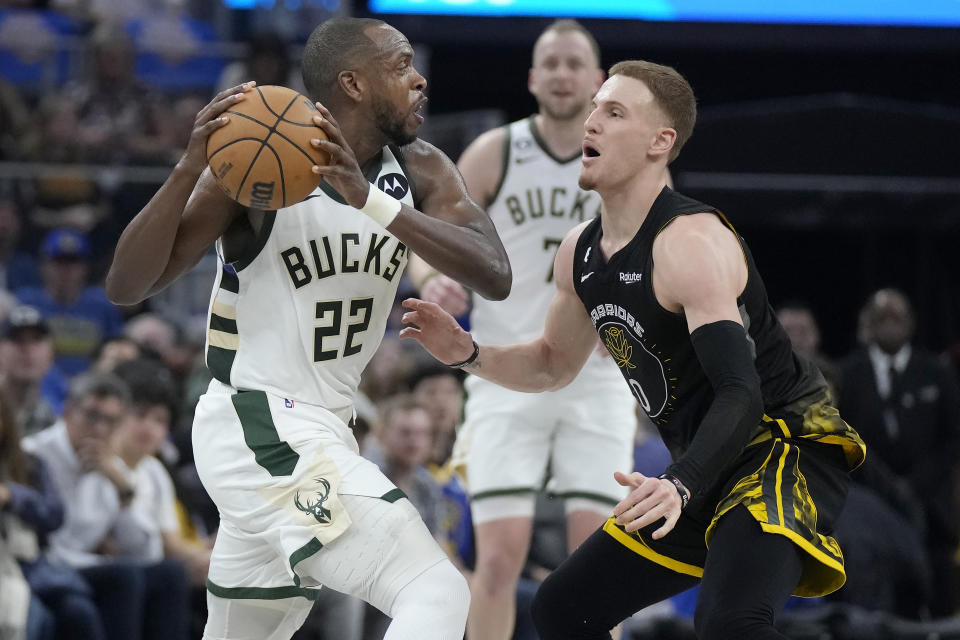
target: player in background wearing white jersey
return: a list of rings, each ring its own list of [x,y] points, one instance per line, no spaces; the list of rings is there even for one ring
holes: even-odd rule
[[[193,433],[198,472],[222,515],[211,564],[205,640],[283,640],[301,625],[321,585],[363,598],[393,617],[386,639],[461,640],[470,597],[465,583],[399,490],[361,456],[348,426],[360,373],[379,344],[409,246],[446,273],[488,297],[501,299],[509,293],[511,277],[507,256],[487,215],[471,200],[453,163],[433,146],[416,139],[426,82],[413,66],[413,48],[401,33],[379,20],[344,18],[320,24],[306,44],[303,61],[304,82],[320,113],[314,120],[330,139],[313,143],[331,153],[330,165],[314,168],[326,181],[307,201],[275,212],[245,209],[224,196],[205,165],[206,137],[225,122],[221,114],[252,90],[248,84],[221,93],[199,113],[188,147],[164,185],[122,233],[107,280],[107,293],[115,303],[132,304],[158,292],[197,263],[216,241],[221,263],[212,298],[206,355],[214,380],[198,404]],[[392,185],[387,194],[376,185]]]
[[[602,524],[624,492],[611,475],[618,468],[631,468],[636,421],[633,396],[620,382],[616,364],[595,353],[579,377],[563,390],[534,395],[509,390],[474,376],[467,380],[466,421],[458,437],[454,463],[464,460],[476,534],[476,569],[471,581],[471,611],[467,626],[470,640],[508,640],[513,634],[517,583],[527,557],[531,536],[536,492],[540,490],[549,466],[549,491],[566,500],[568,549],[572,550]],[[536,39],[527,86],[540,107],[535,115],[482,134],[466,149],[458,163],[472,197],[488,211],[510,256],[514,279],[511,295],[501,303],[475,299],[470,318],[473,333],[481,344],[511,344],[540,336],[554,290],[553,259],[563,237],[574,227],[599,213],[600,196],[578,188],[584,122],[590,110],[590,100],[603,82],[599,48],[593,36],[574,20],[558,20]],[[417,257],[411,262],[411,276],[421,283],[421,299],[437,303],[456,316],[464,311],[468,296],[459,282],[438,274]]]

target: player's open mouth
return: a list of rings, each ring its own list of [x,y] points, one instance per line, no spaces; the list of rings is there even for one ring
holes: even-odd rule
[[[602,154],[593,146],[588,144],[584,144],[582,148],[583,152],[583,157],[587,158],[591,158],[598,157]]]
[[[418,123],[422,123],[424,120],[424,116],[422,112],[424,107],[428,101],[425,97],[415,106],[413,110],[413,114]]]

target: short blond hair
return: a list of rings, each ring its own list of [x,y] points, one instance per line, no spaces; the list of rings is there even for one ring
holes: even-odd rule
[[[669,124],[678,134],[669,155],[669,161],[673,161],[692,134],[697,115],[696,99],[691,85],[681,74],[671,67],[642,60],[629,60],[619,62],[610,68],[608,76],[622,75],[641,81],[647,86],[653,95],[657,105],[667,118]]]

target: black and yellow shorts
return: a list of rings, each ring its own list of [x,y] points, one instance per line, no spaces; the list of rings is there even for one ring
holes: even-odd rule
[[[846,447],[824,443],[803,433],[799,423],[791,438],[768,430],[771,435],[757,438],[744,451],[723,485],[691,500],[672,531],[659,541],[649,535],[663,523],[655,523],[635,533],[627,533],[610,517],[603,529],[629,549],[670,570],[701,578],[711,536],[718,521],[725,513],[742,504],[765,532],[782,535],[794,542],[804,553],[804,570],[794,595],[808,597],[825,595],[839,589],[845,582],[843,557],[837,542],[829,535],[846,499],[850,469],[862,461],[863,443],[852,429],[847,433],[852,446]]]

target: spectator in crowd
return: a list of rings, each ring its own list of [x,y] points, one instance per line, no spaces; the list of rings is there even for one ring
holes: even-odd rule
[[[121,379],[112,374],[90,373],[73,380],[62,419],[47,429],[25,439],[23,448],[45,460],[65,509],[65,525],[50,537],[53,558],[77,568],[94,594],[109,640],[186,639],[185,575],[182,566],[152,562],[162,554],[163,542],[155,527],[134,505],[138,490],[122,471],[110,447],[111,437],[126,419],[130,401],[129,390]]]
[[[52,330],[57,365],[66,375],[73,376],[89,369],[92,356],[102,341],[120,334],[123,321],[118,309],[108,301],[102,287],[87,285],[91,252],[89,240],[85,234],[69,228],[60,228],[47,233],[41,246],[43,287],[26,287],[15,292],[21,303],[37,307]]]
[[[37,286],[41,283],[39,271],[35,259],[29,254],[19,250],[21,237],[21,213],[16,201],[13,197],[0,195],[0,289],[11,291],[27,286]]]
[[[44,604],[42,596],[50,596],[43,575],[49,574],[42,552],[48,534],[63,523],[63,507],[43,463],[23,451],[20,444],[20,429],[6,402],[0,401],[0,593],[5,601],[0,606],[0,637],[11,631],[25,632],[26,640],[73,639],[73,628],[85,629],[99,621],[91,604],[85,611],[95,614],[89,619],[82,615],[72,616],[70,607],[61,612],[56,598]],[[95,627],[89,638],[97,640]],[[80,607],[77,612],[82,614],[84,610]]]
[[[301,74],[296,66],[292,64],[287,50],[289,45],[279,34],[272,32],[265,32],[255,36],[250,42],[244,59],[230,64],[224,69],[218,82],[218,92],[250,80],[256,81],[259,86],[270,85],[285,86],[302,94],[306,94]]]
[[[433,443],[429,460],[430,464],[436,467],[445,465],[451,457],[456,437],[456,430],[462,415],[464,395],[462,382],[464,375],[462,371],[433,363],[429,363],[419,367],[412,372],[409,379],[409,384],[412,395],[428,412],[431,418]]]
[[[166,160],[165,150],[167,146],[160,110],[165,103],[147,86],[137,79],[134,71],[135,53],[133,42],[121,25],[106,21],[96,28],[90,40],[92,57],[90,77],[70,84],[47,107],[56,113],[56,121],[48,121],[47,140],[58,148],[68,147],[67,156],[57,159],[99,163],[121,163],[133,161]]]
[[[92,357],[91,371],[112,372],[122,363],[138,359],[143,355],[139,344],[129,337],[119,336],[106,339],[100,345]]]
[[[437,538],[442,516],[442,491],[425,466],[429,461],[433,444],[431,416],[426,406],[410,395],[400,394],[386,400],[383,404],[380,421],[375,435],[382,454],[382,459],[375,460],[383,472],[406,496],[417,510],[430,532]],[[373,640],[383,637],[390,620],[368,604],[364,621],[363,640]]]
[[[37,309],[27,306],[18,306],[11,311],[3,324],[3,330],[0,336],[0,399],[7,405],[24,434],[29,435],[52,425],[58,419],[67,382],[54,365],[53,345],[49,327]]]
[[[881,289],[870,296],[861,314],[864,345],[842,364],[840,411],[856,427],[871,448],[872,456],[889,468],[891,479],[911,493],[924,509],[927,547],[933,569],[934,586],[930,612],[937,616],[953,614],[959,601],[953,577],[956,573],[957,525],[956,476],[960,451],[960,392],[952,375],[937,357],[911,344],[916,324],[910,302],[902,292],[892,289]]]
[[[150,523],[156,526],[162,540],[162,552],[153,561],[169,558],[182,562],[187,569],[192,585],[203,586],[206,580],[210,557],[210,547],[206,544],[194,544],[187,541],[181,531],[177,514],[177,497],[172,478],[156,455],[170,431],[170,426],[176,418],[179,403],[171,372],[157,362],[144,358],[119,364],[113,372],[125,381],[131,392],[131,409],[113,436],[112,446],[122,463],[121,471],[136,493],[131,508],[140,510]]]
[[[811,361],[818,367],[827,381],[833,396],[837,396],[839,380],[839,372],[836,365],[820,351],[820,344],[821,338],[819,326],[811,309],[805,304],[801,302],[788,302],[780,307],[777,312],[777,318],[790,339],[794,352]]]
[[[0,161],[18,160],[24,158],[38,141],[38,132],[35,123],[25,102],[15,86],[0,77]]]

